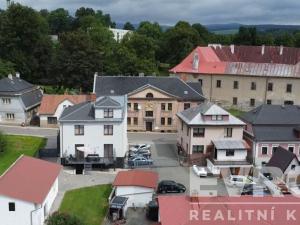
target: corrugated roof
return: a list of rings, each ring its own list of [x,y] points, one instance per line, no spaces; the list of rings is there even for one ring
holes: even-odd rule
[[[62,167],[59,165],[54,163],[50,163],[46,161],[25,156],[21,156],[15,163],[4,175],[0,177],[0,195],[38,204],[42,204],[47,196],[51,188],[58,176]]]

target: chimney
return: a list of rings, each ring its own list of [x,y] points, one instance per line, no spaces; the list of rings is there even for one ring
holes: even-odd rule
[[[20,73],[18,72],[16,72],[15,76],[18,78],[20,78]]]
[[[231,46],[230,44],[230,49],[232,54],[234,54],[235,50],[235,47],[233,43]]]
[[[262,45],[261,52],[262,55],[264,55],[265,51],[265,45]]]
[[[8,77],[10,80],[13,80],[13,75],[11,74],[9,74]]]
[[[280,55],[283,55],[283,50],[284,48],[282,44],[280,47]]]
[[[199,56],[197,52],[195,52],[194,55],[193,59],[193,63],[192,68],[193,66],[193,70],[197,70],[198,72],[199,66]]]

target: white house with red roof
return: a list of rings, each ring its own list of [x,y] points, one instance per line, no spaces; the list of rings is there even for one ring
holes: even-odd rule
[[[45,220],[49,214],[52,205],[58,193],[58,176],[61,169],[60,165],[25,156],[21,156],[0,178],[0,205],[1,225],[43,225]]]
[[[111,199],[116,196],[124,197],[128,198],[126,205],[124,208],[124,214],[128,207],[144,207],[153,199],[153,195],[156,191],[158,180],[158,175],[156,172],[139,170],[131,170],[129,171],[122,171],[118,173],[113,183],[113,190],[111,195]]]

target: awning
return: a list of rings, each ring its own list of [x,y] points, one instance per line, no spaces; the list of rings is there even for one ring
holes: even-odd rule
[[[224,139],[222,140],[216,140],[212,141],[216,149],[221,150],[230,150],[230,149],[234,150],[238,150],[249,149],[250,148],[248,144],[245,141],[241,140],[230,140]]]
[[[95,153],[95,151],[88,147],[83,146],[81,147],[77,147],[77,150],[82,151],[86,154],[84,155],[93,154]]]

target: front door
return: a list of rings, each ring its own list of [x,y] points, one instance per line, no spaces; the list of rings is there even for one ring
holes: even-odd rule
[[[113,144],[104,144],[104,158],[113,158]]]
[[[150,131],[151,133],[152,129],[152,122],[146,122],[146,131]]]
[[[78,151],[78,147],[84,147],[84,145],[82,144],[75,144],[75,156],[78,161],[80,161],[84,160],[84,152],[79,150]]]

